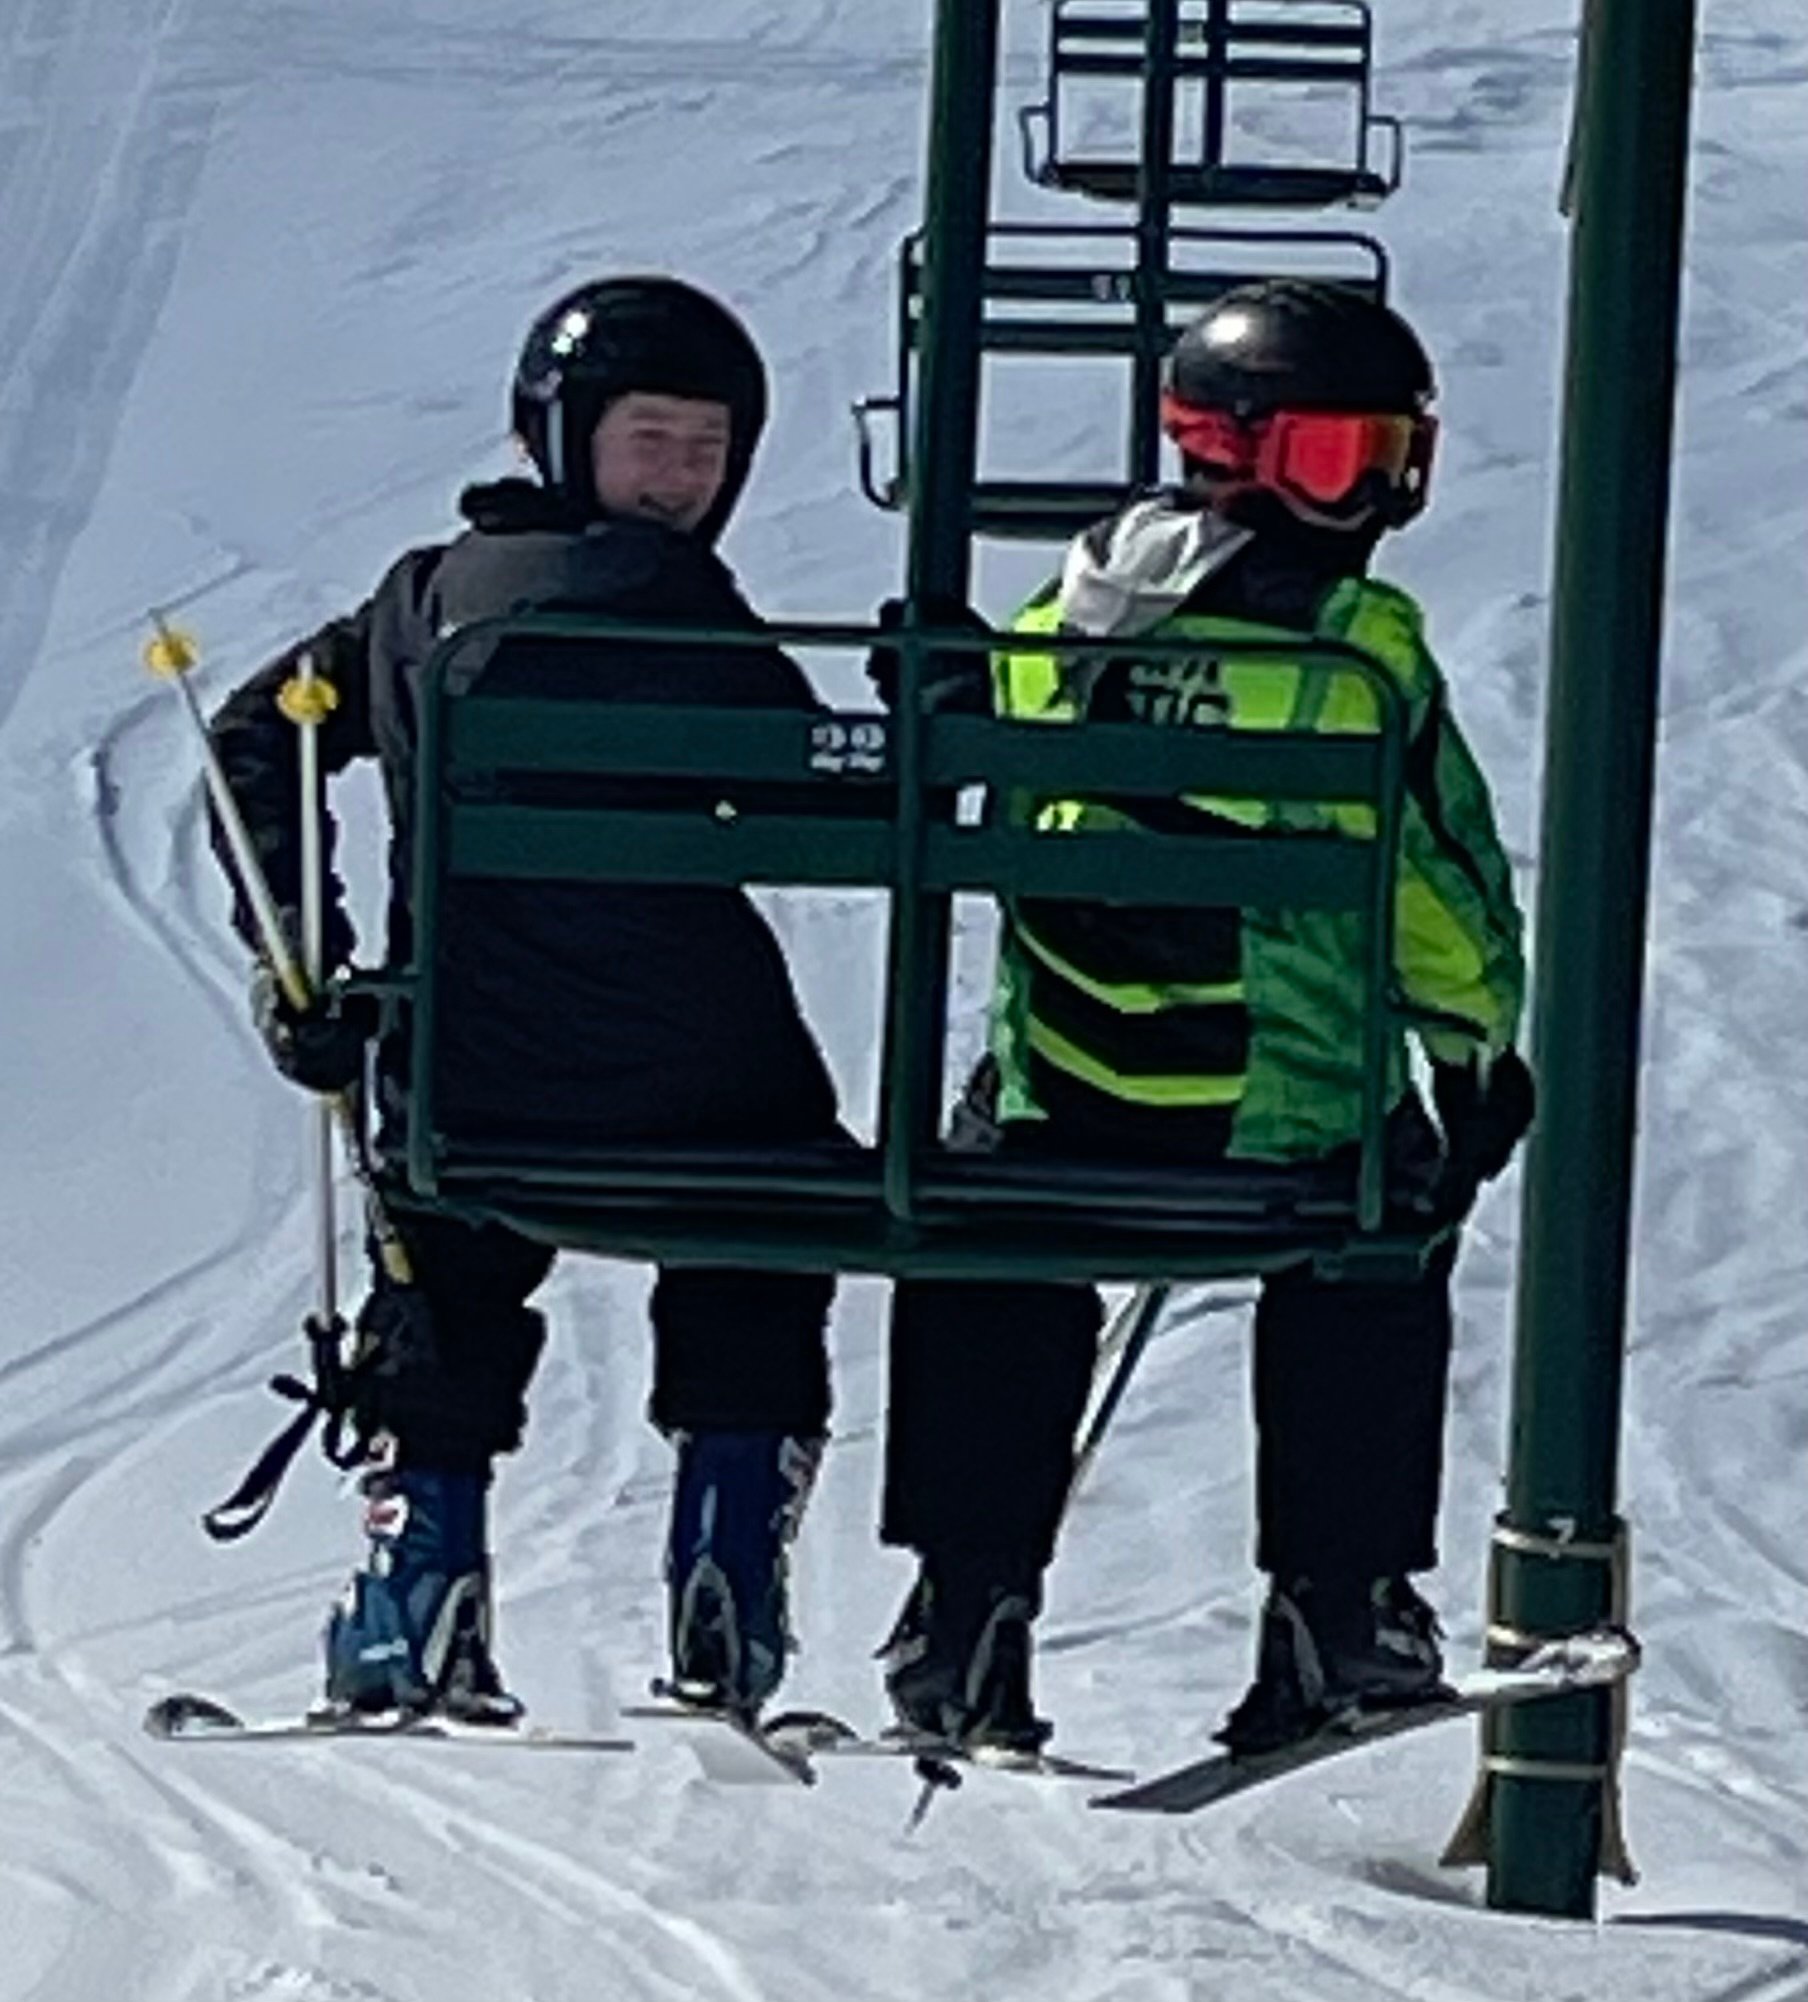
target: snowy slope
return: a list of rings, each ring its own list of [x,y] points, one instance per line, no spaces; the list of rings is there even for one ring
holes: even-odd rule
[[[1646,1643],[1627,1777],[1638,1888],[1606,1890],[1598,1928],[1497,1920],[1432,1863],[1474,1771],[1459,1727],[1173,1827],[1100,1818],[1057,1789],[976,1782],[906,1843],[902,1773],[837,1767],[813,1796],[708,1790],[676,1744],[578,1764],[396,1746],[176,1755],[137,1733],[147,1697],[195,1681],[274,1706],[307,1696],[321,1612],[354,1550],[353,1509],[313,1461],[248,1544],[212,1549],[194,1525],[259,1441],[309,1288],[301,1113],[243,1026],[241,962],[199,834],[194,758],[176,703],[133,665],[148,604],[178,609],[207,639],[210,699],[282,640],[365,593],[399,547],[445,529],[459,482],[502,466],[503,381],[520,329],[561,285],[605,268],[670,267],[742,306],[774,362],[778,415],[729,549],[757,603],[792,614],[858,614],[896,583],[897,531],[852,495],[846,402],[888,382],[891,258],[917,214],[929,8],[834,0],[531,0],[60,0],[0,2],[0,1172],[0,2002],[418,2002],[1073,1998],[1073,2002],[1543,2002],[1554,1996],[1772,2002],[1808,1995],[1808,1555],[1804,1195],[1808,1166],[1808,661],[1799,607],[1808,500],[1808,27],[1791,0],[1704,0],[1625,1487]],[[1437,503],[1394,560],[1423,596],[1531,886],[1564,237],[1553,203],[1574,56],[1570,0],[1391,0],[1379,12],[1385,102],[1411,129],[1408,184],[1377,220],[1446,379]],[[1200,1740],[1246,1672],[1252,1606],[1241,1287],[1181,1303],[1076,1515],[1054,1582],[1040,1691],[1070,1749],[1149,1767]],[[659,1662],[664,1446],[644,1425],[643,1273],[568,1260],[529,1446],[499,1482],[503,1659],[540,1715],[607,1724]],[[872,1663],[905,1568],[873,1547],[881,1290],[855,1282],[837,1311],[838,1435],[801,1553],[799,1699],[876,1715]],[[1479,1646],[1482,1558],[1501,1471],[1514,1193],[1488,1200],[1465,1262],[1442,1598],[1459,1657]],[[821,902],[785,913],[808,1004],[852,1093],[869,1088],[867,925]],[[1011,0],[1006,94],[1036,93],[1043,10]],[[1021,551],[985,565],[992,611],[1032,573]],[[1060,213],[1005,167],[1013,213]],[[350,784],[346,811],[371,828],[371,789]]]

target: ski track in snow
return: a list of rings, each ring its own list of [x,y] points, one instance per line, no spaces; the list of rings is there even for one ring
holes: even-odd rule
[[[155,322],[170,282],[187,199],[205,153],[213,107],[208,95],[169,82],[160,57],[182,36],[186,0],[30,0],[16,8],[0,51],[0,68],[20,107],[0,128],[0,240],[8,245],[9,291],[0,318],[0,460],[8,467],[0,524],[10,559],[0,579],[0,725],[42,638],[65,555],[103,475],[112,432],[129,394],[135,353],[145,327]]]
[[[896,527],[860,512],[834,411],[890,381],[895,244],[915,215],[930,10],[719,0],[693,20],[657,0],[544,0],[519,21],[478,0],[420,0],[403,15],[334,0],[0,0],[0,494],[0,767],[9,822],[45,834],[120,967],[116,1034],[143,1033],[125,997],[156,982],[151,1060],[204,1044],[221,1089],[216,1152],[244,1172],[197,1214],[140,1128],[106,1118],[127,1204],[167,1202],[172,1253],[155,1272],[83,1239],[110,1291],[77,1313],[0,1337],[0,2002],[450,2002],[504,1991],[544,2002],[844,2002],[978,1994],[1087,2002],[1549,2002],[1793,2002],[1808,1995],[1807,1569],[1795,1503],[1808,1427],[1800,1220],[1808,1091],[1790,1068],[1808,962],[1808,674],[1791,575],[1808,515],[1801,479],[1808,384],[1800,217],[1808,37],[1780,0],[1723,0],[1704,21],[1677,484],[1625,1480],[1647,1663],[1636,1687],[1626,1789],[1642,1889],[1604,1894],[1614,1925],[1579,1931],[1483,1916],[1474,1882],[1430,1870],[1473,1773],[1473,1734],[1451,1726],[1327,1782],[1267,1789],[1196,1823],[1088,1818],[1080,1791],[978,1776],[905,1843],[906,1774],[837,1767],[812,1794],[710,1790],[676,1742],[567,1766],[399,1746],[173,1751],[138,1734],[143,1701],[186,1679],[277,1707],[306,1695],[321,1611],[351,1548],[351,1512],[310,1460],[250,1545],[209,1550],[191,1522],[283,1414],[257,1387],[291,1355],[309,1279],[294,1105],[258,1077],[182,719],[168,693],[119,680],[144,602],[190,602],[225,643],[203,673],[210,700],[258,654],[365,587],[493,436],[495,357],[539,293],[603,262],[668,263],[744,302],[776,365],[776,422],[732,550],[759,603],[856,613],[895,585]],[[1408,120],[1408,184],[1377,226],[1444,356],[1452,418],[1443,489],[1404,565],[1431,604],[1518,856],[1532,848],[1561,240],[1548,214],[1568,111],[1574,8],[1554,0],[1414,0],[1380,20],[1381,107]],[[1074,1513],[1044,1625],[1042,1692],[1072,1750],[1156,1766],[1192,1752],[1247,1664],[1251,1586],[1240,1291],[1179,1294]],[[668,1451],[645,1425],[644,1277],[568,1260],[543,1299],[554,1325],[528,1449],[498,1480],[504,1652],[543,1717],[606,1722],[660,1657],[658,1562]],[[878,1289],[848,1287],[837,1314],[838,1430],[797,1565],[806,1650],[790,1692],[864,1717],[878,1705],[870,1650],[907,1574],[870,1544],[881,1398]],[[1442,1597],[1459,1654],[1479,1645],[1479,1559],[1502,1455],[1514,1213],[1504,1190],[1481,1213],[1464,1262]],[[776,919],[851,1106],[872,1090],[870,909],[828,897],[780,904]],[[1014,0],[1005,19],[1009,100],[1040,95],[1043,18]],[[1001,134],[1007,210],[1089,223],[1107,212],[1024,191]],[[955,993],[962,1037],[977,1034],[982,923]],[[1082,449],[1105,434],[1077,400],[1045,413]],[[1000,605],[1041,559],[988,557]],[[296,274],[273,317],[261,234]],[[29,1168],[4,1193],[36,1215]]]

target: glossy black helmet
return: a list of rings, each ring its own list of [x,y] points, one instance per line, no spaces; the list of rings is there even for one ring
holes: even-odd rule
[[[1436,392],[1430,360],[1408,323],[1389,307],[1351,288],[1317,281],[1278,279],[1238,286],[1222,295],[1183,332],[1172,353],[1168,386],[1182,402],[1250,418],[1281,408],[1418,415],[1428,408]]]
[[[736,316],[714,299],[678,279],[644,274],[584,284],[540,314],[525,340],[513,382],[512,421],[544,483],[588,513],[596,508],[589,442],[608,403],[633,390],[724,403],[730,415],[730,443],[724,488],[696,533],[712,541],[728,520],[746,479],[767,412],[766,371],[749,333]]]
[[[1279,278],[1240,286],[1225,293],[1183,332],[1170,356],[1163,424],[1194,469],[1235,479],[1243,488],[1266,490],[1300,519],[1320,526],[1400,526],[1424,506],[1436,426],[1428,411],[1437,389],[1430,361],[1411,327],[1389,307],[1347,286]]]

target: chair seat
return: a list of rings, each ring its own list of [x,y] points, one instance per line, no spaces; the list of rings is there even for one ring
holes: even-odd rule
[[[534,1136],[514,1143],[491,1140],[447,1147],[431,1199],[434,1209],[506,1226],[558,1246],[664,1261],[905,1274],[1173,1279],[1262,1271],[1302,1263],[1405,1274],[1418,1270],[1433,1236],[1425,1230],[1357,1229],[1354,1175],[1322,1164],[1217,1163],[1185,1168],[1061,1159],[1011,1160],[938,1148],[917,1166],[914,1213],[906,1221],[886,1209],[882,1156],[850,1143],[768,1149],[669,1145],[597,1147]],[[422,1197],[399,1184],[391,1193],[403,1208]]]
[[[1167,197],[1176,205],[1321,208],[1350,203],[1380,203],[1391,189],[1383,176],[1368,170],[1276,165],[1191,166],[1178,162],[1170,168],[1166,184]],[[1133,161],[1068,159],[1043,162],[1037,177],[1043,185],[1118,203],[1134,202],[1138,197],[1139,166]]]

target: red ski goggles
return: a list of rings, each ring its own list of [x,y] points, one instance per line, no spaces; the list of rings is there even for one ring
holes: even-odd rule
[[[1190,405],[1168,391],[1162,398],[1163,429],[1187,457],[1232,480],[1274,491],[1303,513],[1336,522],[1350,520],[1349,504],[1377,473],[1394,501],[1389,511],[1395,520],[1406,520],[1423,505],[1438,427],[1432,416],[1282,410],[1247,422],[1223,411]],[[1356,513],[1367,514],[1370,496],[1363,492]]]

